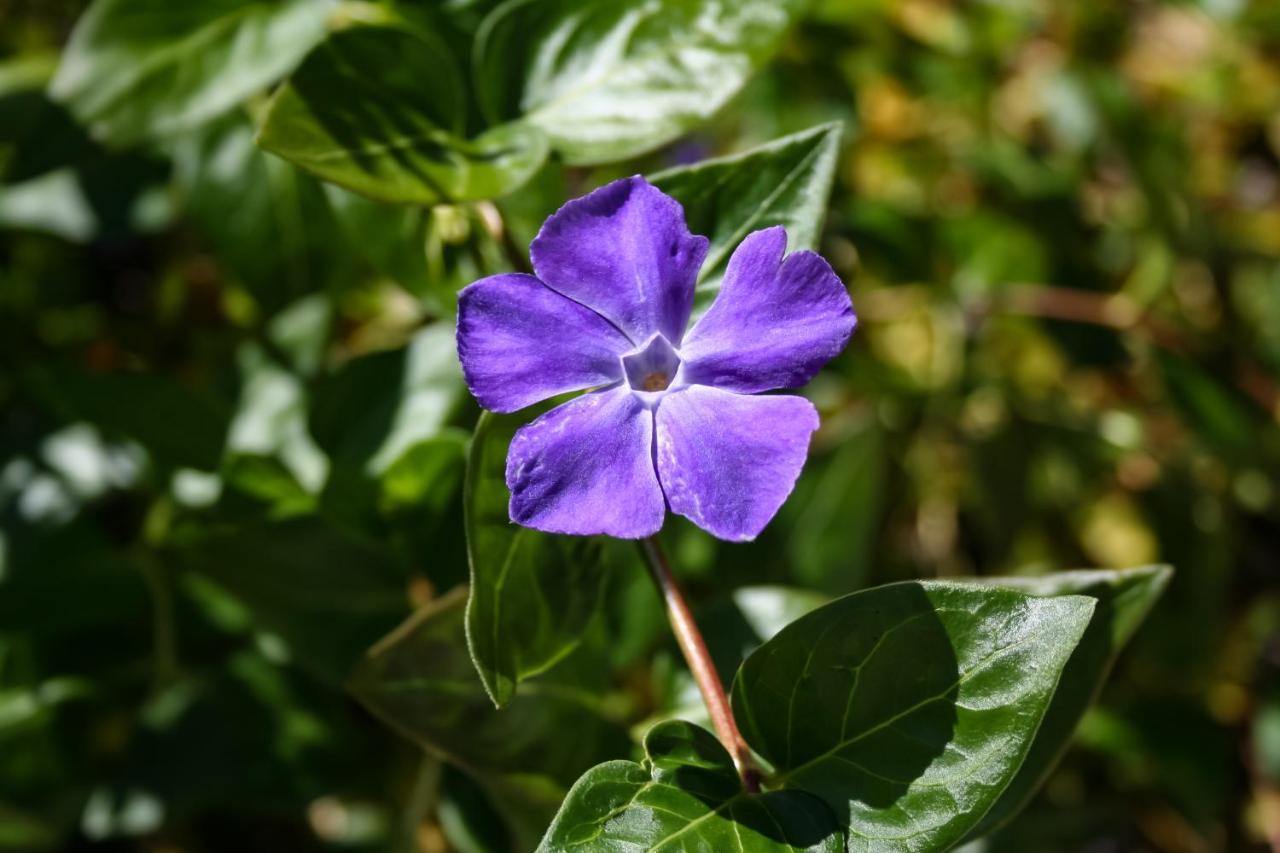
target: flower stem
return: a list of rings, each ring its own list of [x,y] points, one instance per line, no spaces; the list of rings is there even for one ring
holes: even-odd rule
[[[717,735],[731,756],[746,790],[751,793],[759,792],[761,775],[753,761],[750,750],[738,729],[726,694],[704,640],[696,624],[681,588],[671,571],[670,566],[656,536],[640,540],[640,549],[662,596],[674,634],[702,695]]]

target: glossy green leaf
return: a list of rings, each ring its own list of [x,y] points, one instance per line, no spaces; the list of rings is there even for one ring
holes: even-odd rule
[[[286,74],[324,34],[324,21],[335,4],[327,0],[97,0],[77,23],[49,91],[99,138],[117,146],[188,130],[234,107]]]
[[[625,734],[597,714],[582,695],[551,685],[540,691],[522,692],[503,709],[496,710],[476,675],[465,648],[464,626],[465,588],[459,588],[423,608],[370,649],[350,680],[349,689],[365,706],[399,732],[454,763],[475,773],[536,773],[567,784],[601,756],[625,750]],[[562,732],[573,732],[572,738],[561,737]]]
[[[738,154],[660,172],[650,177],[650,181],[682,203],[690,230],[709,237],[711,245],[698,279],[697,303],[705,306],[718,289],[730,256],[745,236],[756,230],[777,225],[787,227],[788,251],[816,249],[835,172],[840,134],[840,125],[827,123]]]
[[[572,849],[595,850],[644,850],[652,853],[700,850],[782,853],[786,851],[844,851],[843,834],[832,813],[819,799],[801,791],[786,790],[754,795],[744,795],[730,756],[712,733],[685,721],[669,721],[653,727],[646,736],[644,762],[612,761],[593,768],[575,784],[538,850],[548,853]]]
[[[505,480],[506,451],[517,428],[528,421],[528,417],[484,414],[476,429],[469,457],[465,494],[467,544],[471,573],[471,593],[466,616],[467,636],[475,667],[496,706],[511,701],[520,682],[549,669],[577,646],[599,605],[605,577],[600,542],[590,538],[548,534],[511,523],[508,511],[509,493]]]
[[[1028,578],[1006,577],[992,579],[991,583],[1037,596],[1079,595],[1092,597],[1097,602],[1087,630],[1066,665],[1052,701],[1018,774],[970,836],[975,838],[990,832],[1018,812],[1036,791],[1061,756],[1084,713],[1096,697],[1121,650],[1136,631],[1171,579],[1172,569],[1167,566],[1148,566],[1122,570],[1073,571]]]
[[[422,204],[497,197],[529,179],[547,156],[544,134],[528,124],[515,123],[493,128],[472,141],[465,138],[466,104],[462,78],[447,47],[428,26],[374,4],[353,3],[345,5],[334,32],[306,58],[293,77],[274,95],[258,136],[258,145],[325,179],[373,198],[391,202]]]
[[[800,5],[796,0],[658,0],[642,4],[627,4],[606,0],[511,1],[496,9],[478,33],[475,64],[481,104],[493,122],[522,117],[547,133],[554,148],[571,164],[584,165],[625,159],[666,143],[709,118],[739,90],[751,74],[772,55]]]
[[[733,686],[734,712],[750,745],[777,771],[771,782],[778,787],[808,791],[824,800],[847,830],[855,850],[946,849],[961,839],[992,806],[1017,773],[1052,698],[1063,669],[1089,623],[1095,600],[1081,596],[1038,598],[1003,589],[945,582],[906,582],[852,594],[803,616],[763,645],[745,661]]]

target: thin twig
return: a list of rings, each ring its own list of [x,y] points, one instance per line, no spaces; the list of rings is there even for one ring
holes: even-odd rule
[[[761,775],[755,765],[749,748],[737,727],[729,701],[703,638],[696,624],[681,588],[672,573],[665,555],[656,537],[640,540],[641,551],[663,598],[672,628],[685,659],[702,695],[718,737],[731,755],[745,789],[751,793],[759,792]]]

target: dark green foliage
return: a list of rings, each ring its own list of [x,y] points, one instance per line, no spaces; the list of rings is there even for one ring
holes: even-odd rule
[[[1255,850],[1280,835],[1280,593],[1280,16],[1267,1],[1138,4],[650,0],[44,0],[0,5],[0,850],[514,851],[575,849],[852,850],[1118,851]],[[711,727],[632,544],[543,535],[508,523],[503,459],[513,431],[536,414],[481,415],[466,391],[453,349],[456,292],[471,280],[525,266],[527,240],[565,199],[627,174],[644,174],[683,203],[692,229],[712,239],[697,307],[714,299],[729,253],[750,230],[785,224],[791,249],[819,249],[849,286],[860,323],[850,346],[805,389],[823,417],[796,491],[756,543],[728,546],[675,519],[662,534],[766,778],[763,794],[745,795]]]

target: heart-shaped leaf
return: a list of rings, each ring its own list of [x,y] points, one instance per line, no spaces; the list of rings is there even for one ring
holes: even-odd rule
[[[323,37],[325,20],[336,3],[331,0],[96,0],[75,27],[50,90],[53,97],[62,103],[101,140],[116,145],[125,145],[190,129],[230,109],[284,75]]]
[[[824,800],[861,850],[946,849],[961,839],[994,804],[1025,758],[1066,663],[1088,625],[1095,600],[1081,596],[1038,598],[999,588],[940,582],[907,582],[856,593],[834,601],[797,620],[759,648],[743,665],[733,687],[735,713],[750,745],[775,768],[774,785],[808,791]]]
[[[787,227],[788,251],[816,248],[835,172],[840,132],[840,125],[827,123],[741,153],[664,171],[649,177],[652,183],[682,203],[690,231],[710,237],[711,245],[698,278],[697,303],[705,307],[718,290],[731,253],[748,233],[778,224]]]
[[[585,165],[625,159],[661,145],[709,118],[737,92],[756,68],[771,56],[801,4],[793,0],[655,0],[641,4],[618,3],[613,0],[511,0],[488,17],[477,36],[475,65],[481,103],[493,122],[522,117],[547,133],[553,146],[570,164]]]
[[[1028,578],[1000,577],[990,582],[1037,596],[1086,595],[1098,601],[1088,628],[1065,667],[1054,697],[1017,776],[970,834],[974,839],[995,829],[1022,808],[1060,758],[1085,711],[1096,696],[1117,657],[1168,584],[1173,572],[1169,566],[1148,566],[1122,570],[1073,571]]]
[[[448,49],[430,27],[381,5],[354,3],[345,5],[334,32],[307,57],[299,69],[273,97],[259,134],[258,145],[325,179],[376,199],[401,203],[428,204],[498,196],[524,182],[546,158],[547,146],[542,133],[528,124],[514,123],[495,128],[470,141],[463,137],[467,109],[462,78]]]
[[[712,733],[685,721],[669,721],[653,727],[645,737],[645,762],[613,761],[594,767],[573,786],[538,850],[548,853],[571,849],[668,851],[705,850],[724,851],[821,851],[832,853],[845,850],[841,831],[830,811],[816,798],[801,791],[778,791],[755,795],[744,795],[730,756]]]
[[[506,453],[514,433],[529,417],[484,414],[476,427],[469,458],[465,492],[466,530],[471,576],[471,594],[467,609],[467,635],[475,667],[495,704],[501,706],[512,699],[520,682],[551,667],[578,646],[583,632],[599,606],[605,574],[602,569],[600,543],[595,539],[547,534],[511,523],[508,511],[509,492],[505,480]]]

